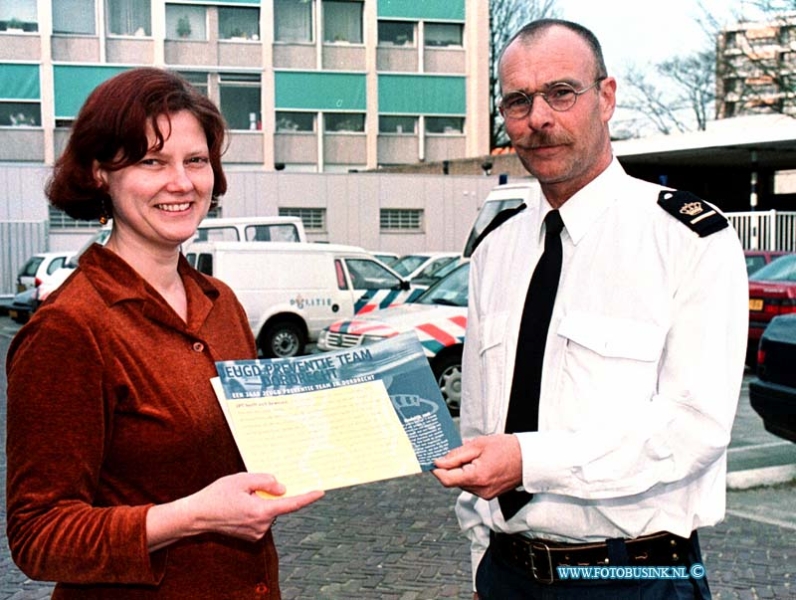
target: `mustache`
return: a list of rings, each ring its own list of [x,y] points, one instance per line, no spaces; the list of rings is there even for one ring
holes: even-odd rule
[[[572,140],[570,136],[565,134],[552,134],[545,132],[539,132],[531,135],[525,146],[530,149],[536,149],[536,148],[571,144]]]

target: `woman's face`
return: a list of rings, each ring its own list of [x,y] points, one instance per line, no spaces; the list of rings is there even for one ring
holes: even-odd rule
[[[208,212],[214,183],[214,175],[210,162],[206,136],[198,120],[189,111],[180,111],[167,117],[162,114],[156,121],[166,141],[159,151],[151,150],[137,163],[116,171],[103,170],[97,163],[94,169],[95,177],[104,184],[113,202],[114,238],[128,247],[153,246],[168,248],[172,250],[193,236],[198,225]],[[156,140],[152,126],[147,125],[147,135],[150,149],[155,145]]]

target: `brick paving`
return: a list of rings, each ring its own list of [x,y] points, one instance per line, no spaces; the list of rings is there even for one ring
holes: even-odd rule
[[[430,600],[450,598],[471,599],[469,555],[466,541],[460,534],[452,509],[456,491],[443,489],[431,475],[425,474],[328,492],[324,500],[297,514],[281,517],[274,530],[280,555],[281,581],[284,600]],[[728,518],[717,527],[700,531],[705,564],[715,600],[796,599],[796,482],[773,487],[728,492]],[[0,435],[0,491],[2,495],[0,518],[0,600],[34,600],[49,598],[53,584],[29,581],[11,562],[5,536],[5,369],[0,370],[0,420],[3,425]],[[735,516],[732,511],[764,506],[768,503],[791,518],[768,523]],[[738,412],[744,423],[736,423],[745,440],[750,440],[750,428],[759,426],[750,410]],[[8,341],[0,334],[0,355],[3,365]],[[759,432],[753,435],[755,442],[778,439]]]

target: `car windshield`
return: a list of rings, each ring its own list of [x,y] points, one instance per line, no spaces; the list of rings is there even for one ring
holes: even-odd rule
[[[758,281],[796,281],[796,255],[789,255],[777,258],[764,267],[753,273],[752,279]]]
[[[402,276],[406,276],[414,271],[424,262],[430,258],[426,255],[405,255],[390,266]]]
[[[421,304],[444,305],[466,307],[468,300],[468,290],[469,262],[461,265],[455,270],[448,275],[437,282],[431,287],[421,296],[417,299],[416,303]]]
[[[448,256],[444,257],[441,257],[431,261],[423,268],[421,272],[417,274],[416,278],[438,278],[441,270],[449,264],[456,260],[457,256]]]

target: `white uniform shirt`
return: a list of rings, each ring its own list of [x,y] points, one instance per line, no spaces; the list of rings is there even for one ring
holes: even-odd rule
[[[629,177],[615,159],[607,170],[561,206],[563,258],[562,273],[547,339],[539,411],[539,431],[517,434],[522,449],[523,489],[534,494],[533,501],[506,523],[496,500],[484,501],[464,491],[456,504],[460,524],[472,543],[474,572],[489,542],[489,529],[568,542],[600,541],[615,537],[631,538],[663,530],[688,538],[693,529],[721,521],[725,510],[726,456],[742,378],[748,323],[748,283],[741,245],[732,226],[703,238],[656,203],[662,187]],[[472,257],[468,317],[463,363],[462,435],[467,438],[504,432],[512,381],[518,332],[528,284],[544,245],[543,217],[551,208],[544,200],[509,219],[485,238]]]

